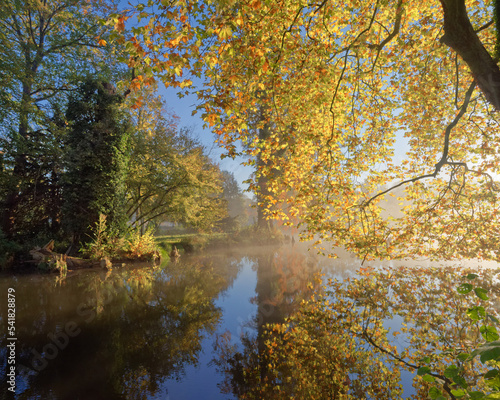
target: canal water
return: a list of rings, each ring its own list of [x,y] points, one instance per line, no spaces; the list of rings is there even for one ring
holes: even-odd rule
[[[361,261],[350,257],[334,260],[319,256],[299,246],[288,246],[278,248],[264,247],[183,256],[176,262],[168,262],[160,266],[148,265],[114,266],[112,270],[84,270],[69,272],[66,276],[35,274],[0,275],[0,293],[6,298],[10,288],[15,292],[15,317],[13,326],[15,330],[16,395],[10,396],[8,379],[2,379],[0,390],[5,398],[28,399],[81,400],[146,399],[186,400],[236,399],[234,383],[219,366],[221,338],[236,348],[241,345],[241,337],[258,337],[264,324],[280,322],[297,308],[301,301],[309,298],[318,280],[318,274],[323,273],[320,279],[335,278],[339,280],[355,277]],[[10,367],[7,344],[12,342],[8,329],[1,329],[0,372],[5,378]],[[412,394],[412,375],[407,373],[402,375],[405,394]],[[2,300],[0,312],[2,327],[7,327],[7,302]]]

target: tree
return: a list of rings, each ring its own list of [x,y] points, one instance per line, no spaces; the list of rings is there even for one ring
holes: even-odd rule
[[[57,216],[53,214],[60,199],[54,193],[58,191],[54,173],[57,169],[56,164],[60,163],[60,131],[56,123],[67,92],[76,87],[82,77],[98,70],[100,74],[110,76],[116,69],[112,46],[105,47],[108,28],[104,29],[100,19],[114,9],[113,5],[104,0],[89,1],[85,0],[29,0],[25,1],[7,0],[0,5],[0,82],[2,88],[0,96],[0,149],[3,153],[2,181],[6,183],[2,197],[2,208],[1,225],[7,237],[21,239],[31,237],[42,229],[40,221],[54,233],[58,228]],[[26,211],[37,209],[35,213]]]
[[[462,276],[464,268],[448,267],[411,267],[396,268],[364,268],[355,279],[346,278],[345,282],[331,281],[326,291],[315,290],[314,295],[300,302],[296,297],[294,309],[283,322],[268,325],[261,338],[262,346],[245,344],[244,355],[235,352],[228,343],[221,341],[219,362],[230,379],[227,386],[243,399],[337,398],[346,399],[390,399],[413,398],[472,399],[495,398],[495,394],[486,397],[480,391],[491,392],[491,384],[497,384],[498,370],[485,374],[488,369],[497,365],[484,365],[468,354],[486,337],[498,341],[498,334],[491,329],[491,323],[499,316],[495,306],[498,292],[495,281],[499,271],[484,268],[481,279],[484,290],[473,292]],[[402,370],[415,373],[413,379],[414,394],[402,393]],[[473,318],[465,323],[458,317],[466,312]],[[488,290],[491,302],[481,304],[479,296],[485,298]],[[267,369],[267,374],[261,375],[262,365]],[[467,298],[462,294],[468,290],[472,292]],[[481,327],[482,317],[487,327]],[[496,350],[494,357],[499,358]]]
[[[218,222],[219,227],[226,232],[234,232],[240,230],[243,226],[248,225],[250,217],[249,213],[250,209],[250,199],[243,194],[233,173],[229,171],[222,171],[222,184],[223,190],[221,196],[227,207],[227,216]]]
[[[230,200],[237,199],[241,195],[241,191],[239,187],[238,183],[233,173],[229,171],[222,171],[223,181],[223,190],[222,194],[225,199]]]
[[[238,140],[249,145],[246,155],[260,157],[258,176],[267,176],[271,196],[265,196],[269,205],[275,203],[270,216],[287,221],[288,217],[300,216],[304,237],[330,241],[334,245],[342,245],[363,257],[399,257],[424,254],[442,258],[465,257],[498,258],[499,187],[494,177],[500,172],[496,153],[499,134],[497,116],[500,82],[495,52],[496,36],[491,6],[486,3],[449,0],[423,3],[410,1],[341,2],[330,0],[314,3],[295,1],[270,2],[249,0],[245,1],[193,2],[171,5],[155,2],[154,19],[149,8],[139,5],[139,16],[150,24],[135,29],[130,48],[136,61],[143,60],[147,74],[161,74],[165,83],[186,90],[194,80],[185,73],[204,77],[204,88],[196,88],[205,120],[217,134],[230,155],[236,154]],[[400,200],[403,217],[382,218],[381,200],[399,186],[406,188]],[[273,130],[263,141],[253,135],[247,124],[260,106],[269,111],[261,125],[272,122]],[[402,164],[394,164],[396,139],[408,142],[409,149]],[[117,31],[123,31],[125,18],[116,16]],[[294,192],[293,199],[279,195]],[[280,175],[271,171],[278,164]]]
[[[144,88],[140,93],[127,99],[127,104],[132,105],[131,113],[134,121],[134,133],[132,137],[132,151],[127,179],[127,215],[133,221],[133,225],[143,230],[151,224],[159,223],[166,220],[181,222],[199,229],[211,229],[217,220],[226,215],[226,209],[218,194],[222,191],[222,179],[220,169],[206,156],[203,148],[188,129],[179,129],[177,125],[177,117],[168,111],[162,98],[155,95],[155,87]],[[137,105],[137,98],[140,98],[140,105]]]
[[[66,141],[65,158],[63,222],[67,233],[71,234],[75,243],[88,241],[90,230],[99,220],[100,213],[106,215],[108,227],[117,234],[124,231],[126,225],[125,202],[125,179],[129,160],[130,130],[131,126],[126,115],[118,108],[123,99],[110,84],[90,77],[80,87],[77,93],[69,98],[66,115],[70,127]]]

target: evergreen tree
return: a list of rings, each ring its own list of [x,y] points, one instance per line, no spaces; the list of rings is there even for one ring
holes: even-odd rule
[[[125,194],[125,179],[129,155],[130,122],[119,107],[124,97],[117,94],[111,84],[90,78],[81,85],[76,94],[70,97],[66,114],[70,127],[66,143],[65,160],[66,169],[63,186],[64,199],[63,212],[63,225],[67,233],[73,235],[73,242],[88,241],[90,229],[99,220],[99,214],[106,214],[108,226],[117,234],[123,231],[126,225],[126,216],[124,208]]]
[[[109,28],[101,23],[116,8],[112,1],[104,0],[87,1],[77,0],[1,0],[0,5],[0,96],[0,150],[2,161],[0,172],[0,225],[7,238],[19,242],[29,241],[35,237],[47,236],[54,237],[59,233],[59,217],[61,201],[59,176],[61,171],[61,142],[65,124],[58,112],[66,101],[66,94],[77,86],[85,76],[99,72],[99,76],[112,76],[120,72],[112,45],[107,43]]]

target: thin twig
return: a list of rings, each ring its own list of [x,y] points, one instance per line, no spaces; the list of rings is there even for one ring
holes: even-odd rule
[[[451,123],[446,127],[442,156],[438,163],[435,164],[434,171],[431,173],[415,177],[401,182],[373,196],[361,204],[362,209],[366,207],[377,198],[401,186],[428,178],[435,178],[438,174],[444,165],[450,165],[454,166],[459,165],[467,167],[466,163],[448,162],[450,134],[453,129],[458,123],[466,111],[473,92],[476,86],[476,82],[474,80],[470,85],[467,91],[462,105],[459,112]]]

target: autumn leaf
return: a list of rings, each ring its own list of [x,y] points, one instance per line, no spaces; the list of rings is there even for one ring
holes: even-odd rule
[[[239,144],[256,172],[252,187],[258,196],[263,218],[275,218],[284,223],[301,223],[301,234],[304,239],[319,236],[333,247],[340,246],[366,260],[427,256],[446,259],[467,258],[500,259],[500,251],[495,241],[500,224],[499,186],[495,177],[500,176],[499,146],[500,134],[492,109],[500,107],[500,87],[473,78],[479,76],[500,77],[500,71],[494,58],[496,38],[491,9],[472,2],[467,8],[446,7],[447,2],[363,2],[332,0],[308,8],[298,1],[268,2],[253,0],[234,2],[187,1],[170,3],[154,0],[138,10],[146,22],[128,49],[134,57],[153,68],[166,85],[189,90],[198,97],[207,123],[230,155]],[[470,40],[456,40],[455,20],[474,22],[465,28]],[[201,79],[199,88],[178,78],[188,73]],[[125,36],[125,25],[123,18],[116,20],[115,30]],[[156,60],[147,52],[155,48]]]

